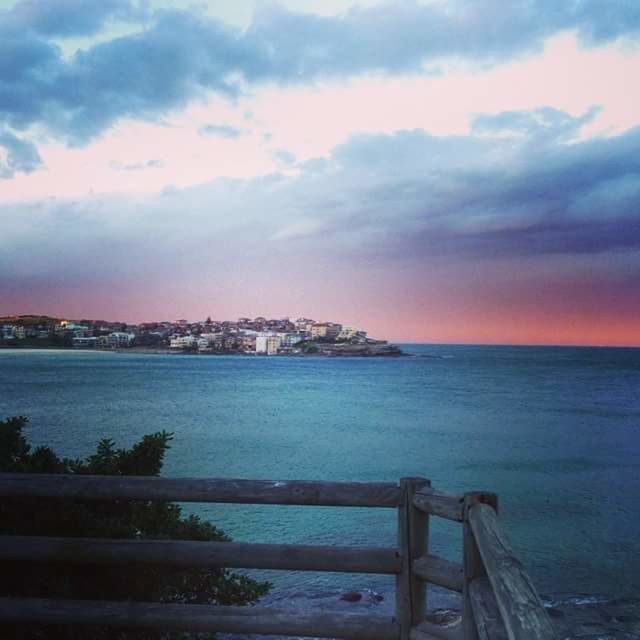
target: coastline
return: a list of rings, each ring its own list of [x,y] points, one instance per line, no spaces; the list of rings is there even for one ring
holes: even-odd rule
[[[131,353],[157,355],[190,356],[232,356],[255,357],[289,357],[342,358],[346,357],[367,358],[383,358],[410,357],[410,354],[403,351],[396,345],[389,344],[377,345],[367,345],[363,348],[355,348],[351,345],[337,345],[329,343],[317,351],[311,352],[290,352],[269,354],[241,351],[195,351],[172,349],[168,347],[150,347],[136,346],[124,348],[106,349],[65,347],[45,345],[0,345],[0,350],[29,351],[35,350],[54,351],[100,353]]]

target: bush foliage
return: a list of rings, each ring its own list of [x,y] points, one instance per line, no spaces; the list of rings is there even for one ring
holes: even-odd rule
[[[223,569],[175,568],[146,565],[109,567],[4,563],[1,567],[0,596],[60,597],[78,599],[237,605],[251,604],[268,592],[270,585]],[[218,528],[194,515],[184,516],[179,505],[167,502],[111,500],[93,501],[41,498],[5,498],[0,501],[0,534],[140,539],[173,539],[211,541],[229,541],[228,537]],[[22,473],[130,475],[159,476],[172,434],[163,431],[145,436],[130,449],[118,448],[112,440],[101,439],[94,454],[85,459],[61,459],[48,447],[31,448],[23,432],[28,420],[19,416],[0,421],[0,472]],[[32,625],[9,628],[6,624],[0,628],[0,637],[66,640],[105,640],[112,637],[121,640],[156,640],[212,637],[207,635],[164,633],[137,629],[49,627]]]

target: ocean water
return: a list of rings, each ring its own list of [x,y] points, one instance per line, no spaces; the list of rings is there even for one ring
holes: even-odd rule
[[[266,479],[306,479],[372,481],[396,481],[403,476],[425,476],[438,488],[449,491],[490,490],[499,493],[501,518],[514,546],[541,593],[550,600],[640,598],[640,349],[403,345],[413,357],[395,359],[259,358],[235,356],[191,356],[68,351],[0,350],[0,416],[25,415],[31,419],[27,434],[33,444],[50,444],[61,456],[86,456],[102,436],[127,447],[147,433],[163,429],[175,434],[165,465],[164,475]],[[192,505],[187,508],[209,518],[238,541],[392,546],[397,525],[394,510],[228,505]],[[392,607],[392,580],[379,576],[258,571],[276,584],[269,601],[300,607],[349,607],[338,598],[345,588],[380,593],[385,598],[379,606],[365,597],[359,606]],[[460,560],[460,526],[433,518],[429,550],[454,560]],[[431,594],[434,605],[450,603],[443,591]]]

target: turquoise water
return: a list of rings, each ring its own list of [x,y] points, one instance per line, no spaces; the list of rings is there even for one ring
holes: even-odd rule
[[[451,491],[482,489],[498,492],[504,525],[540,591],[555,598],[583,594],[608,598],[640,595],[640,349],[612,349],[404,345],[416,357],[397,359],[270,358],[158,355],[61,351],[0,351],[0,416],[23,414],[32,419],[27,433],[34,444],[49,444],[62,456],[83,456],[92,452],[99,437],[111,437],[124,447],[152,431],[163,429],[176,433],[165,466],[164,475],[377,481],[396,481],[402,476],[427,476],[436,487]],[[191,507],[215,521],[236,540],[282,542],[393,545],[396,528],[392,510],[207,505]],[[393,584],[379,576],[267,573],[277,586],[272,599],[323,602],[346,588],[371,589],[389,595]],[[459,527],[440,521],[432,529],[431,550],[452,559],[459,559]]]

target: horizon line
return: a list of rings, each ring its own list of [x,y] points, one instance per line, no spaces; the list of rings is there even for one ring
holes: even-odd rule
[[[640,348],[640,341],[636,343],[612,344],[605,343],[555,342],[491,342],[468,340],[457,341],[453,342],[433,340],[417,341],[406,338],[380,338],[396,344],[434,346],[480,346],[503,347],[555,347],[578,348],[610,348],[633,349]],[[11,313],[7,314],[0,314],[0,318],[18,317],[34,317],[53,318],[61,320],[71,320],[82,319],[91,321],[100,320],[115,324],[120,323],[137,325],[153,323],[174,322],[185,320],[190,324],[202,323],[206,320],[188,320],[184,318],[179,318],[175,320],[146,320],[138,322],[133,322],[126,320],[108,320],[101,318],[82,317],[83,313],[75,319],[69,316],[51,315],[44,313]],[[308,316],[284,315],[267,319],[290,319],[294,317],[303,318]],[[241,316],[235,319],[245,317],[251,319],[264,316]],[[224,322],[228,320],[212,320],[216,322]],[[334,322],[323,320],[319,322]]]

